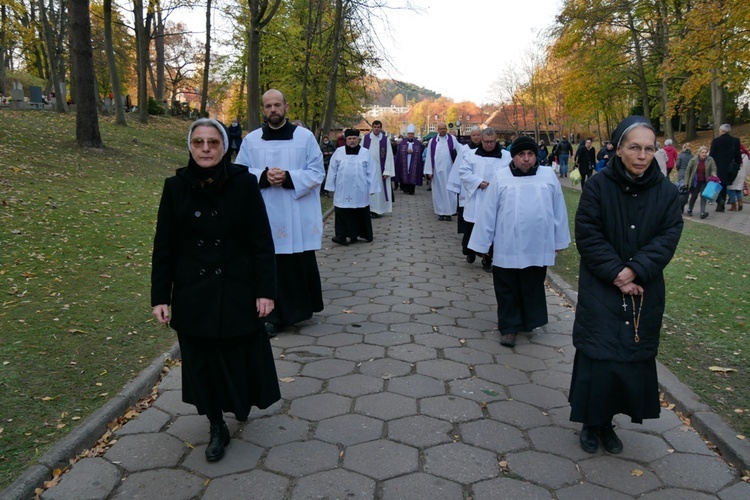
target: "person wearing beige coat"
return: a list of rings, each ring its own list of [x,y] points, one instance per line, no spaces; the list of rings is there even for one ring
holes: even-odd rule
[[[698,155],[692,158],[688,163],[686,171],[686,184],[689,188],[690,194],[687,216],[692,216],[693,207],[697,198],[700,197],[700,218],[703,219],[707,217],[706,206],[707,199],[699,195],[701,195],[710,177],[717,175],[717,169],[715,161],[708,154],[708,148],[702,145],[698,151]]]

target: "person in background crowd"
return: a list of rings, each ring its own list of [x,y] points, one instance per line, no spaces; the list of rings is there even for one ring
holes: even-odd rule
[[[717,172],[717,176],[721,179],[722,189],[716,201],[717,205],[716,212],[724,212],[727,192],[727,186],[735,180],[731,178],[730,168],[734,160],[737,167],[742,166],[742,161],[739,138],[734,137],[729,134],[731,127],[728,123],[720,126],[720,135],[712,140],[709,156],[716,162]]]
[[[346,146],[337,149],[331,159],[328,177],[326,183],[326,190],[334,193],[333,203],[335,208],[335,236],[331,239],[335,243],[347,246],[347,236],[354,244],[361,238],[368,242],[373,241],[373,235],[370,211],[370,203],[371,195],[378,192],[382,187],[379,165],[375,164],[369,150],[362,147],[359,143],[359,131],[355,129],[347,129],[344,134],[346,138]]]
[[[727,187],[730,206],[729,211],[741,211],[743,208],[743,191],[750,167],[750,154],[741,143],[740,147],[743,161],[738,173],[733,183]]]
[[[558,158],[558,162],[560,167],[559,177],[568,177],[568,166],[569,158],[573,151],[571,143],[568,141],[567,137],[563,136],[563,137],[556,147],[557,147],[556,153]]]
[[[239,421],[246,421],[252,406],[265,409],[281,398],[270,342],[263,325],[264,318],[273,311],[277,291],[273,240],[263,200],[255,177],[225,157],[229,142],[223,126],[215,120],[203,118],[193,122],[188,133],[189,163],[165,181],[158,212],[152,259],[151,300],[154,315],[160,323],[171,326],[177,333],[182,359],[182,396],[185,403],[195,405],[199,414],[208,416],[210,424],[210,440],[204,453],[209,463],[221,459],[230,440],[230,434],[222,412],[232,412]]]
[[[369,151],[372,156],[373,163],[380,170],[381,186],[380,192],[375,192],[371,195],[370,204],[371,217],[375,218],[379,218],[384,214],[392,212],[392,205],[393,197],[391,183],[391,179],[395,174],[395,169],[394,156],[388,140],[387,134],[382,131],[382,122],[375,120],[372,124],[372,131],[364,137],[362,146]]]
[[[539,164],[544,166],[548,165],[549,151],[546,145],[544,140],[540,140],[538,146],[539,150],[539,154],[538,159]]]
[[[266,319],[266,326],[269,336],[273,336],[282,329],[312,317],[313,313],[323,311],[322,289],[315,251],[321,248],[323,228],[319,188],[325,176],[322,153],[314,135],[307,129],[293,125],[286,117],[289,106],[283,94],[272,88],[262,95],[262,107],[265,123],[262,127],[246,135],[235,163],[246,166],[258,179],[272,231],[276,256],[278,294],[275,308]]]
[[[337,149],[330,140],[328,136],[323,136],[320,147],[323,158],[324,168],[327,176],[327,174],[331,157],[335,151]],[[321,184],[321,191],[320,189],[321,196],[328,196],[328,194],[324,188],[324,184]]]
[[[537,160],[538,146],[531,137],[519,137],[511,146],[511,167],[498,169],[486,188],[485,199],[479,208],[468,248],[485,255],[493,245],[493,281],[498,309],[498,326],[501,346],[515,347],[517,334],[521,331],[530,331],[547,323],[547,306],[544,282],[548,265],[554,265],[556,253],[569,246],[570,240],[566,207],[560,183],[551,168],[539,166]]]
[[[239,123],[237,119],[233,119],[232,124],[228,127],[227,131],[229,142],[229,149],[230,155],[236,155],[239,151],[242,141],[242,128]]]
[[[673,145],[672,139],[665,139],[664,153],[665,151],[667,158],[666,166],[667,170],[667,177],[670,177],[674,167],[675,167],[678,156],[678,151]]]
[[[455,196],[447,190],[448,182],[453,165],[458,155],[460,145],[457,139],[448,133],[448,126],[444,123],[438,123],[437,127],[438,135],[432,138],[429,142],[426,149],[426,159],[424,171],[427,179],[432,181],[432,194],[434,211],[440,221],[450,221],[457,210],[457,201]]]
[[[414,195],[416,185],[422,185],[423,169],[422,155],[423,149],[421,142],[415,138],[416,127],[411,123],[407,128],[407,136],[399,145],[398,151],[395,160],[396,171],[395,180],[405,194]]]
[[[700,197],[700,218],[705,219],[708,215],[706,208],[707,199],[700,195],[705,188],[708,181],[709,177],[716,176],[717,168],[714,159],[708,156],[708,148],[705,146],[701,146],[698,151],[698,156],[692,158],[688,163],[686,174],[687,184],[690,194],[687,216],[692,216],[695,202],[698,197]]]
[[[642,116],[630,116],[619,124],[612,135],[617,155],[601,173],[593,177],[582,192],[575,219],[575,240],[580,256],[578,299],[573,330],[573,342],[576,349],[569,398],[571,406],[570,421],[583,423],[579,438],[581,448],[588,453],[596,453],[600,442],[608,453],[620,454],[624,445],[614,431],[613,416],[624,412],[635,424],[659,416],[660,405],[656,363],[665,299],[664,269],[676,251],[683,225],[676,186],[663,176],[654,158],[656,137],[650,122]]]
[[[466,234],[467,228],[467,223],[463,216],[464,209],[467,199],[467,194],[460,180],[460,167],[466,159],[469,156],[480,146],[482,133],[481,129],[477,126],[473,126],[470,132],[470,143],[463,145],[449,178],[447,190],[458,195],[457,208],[457,234]],[[468,250],[463,243],[463,255],[466,255],[468,263],[473,263],[475,258],[474,251],[469,256]]]
[[[680,181],[684,182],[687,166],[690,160],[693,157],[692,152],[692,146],[690,142],[683,143],[682,149],[678,156],[675,166],[677,168],[678,182]]]
[[[667,174],[667,155],[662,146],[660,142],[656,142],[656,147],[657,149],[655,153],[655,159],[662,173],[666,178]]]
[[[592,145],[592,139],[590,138],[585,139],[583,147],[579,147],[575,155],[575,163],[578,168],[581,175],[581,189],[583,189],[588,178],[593,174],[596,163],[596,152]]]

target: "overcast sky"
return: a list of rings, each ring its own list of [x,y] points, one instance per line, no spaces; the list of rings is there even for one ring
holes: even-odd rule
[[[418,12],[405,9],[387,9],[382,11],[389,26],[385,28],[376,16],[372,22],[379,27],[377,35],[370,38],[382,56],[387,53],[393,65],[377,75],[416,84],[451,98],[457,102],[469,100],[478,104],[495,101],[491,88],[508,62],[528,51],[538,40],[539,33],[551,29],[563,0],[410,0],[411,4],[419,8]],[[170,20],[186,22],[197,34],[204,31],[205,19],[199,9],[191,13],[186,11],[175,12]],[[388,5],[398,7],[406,5],[409,0],[387,0]]]

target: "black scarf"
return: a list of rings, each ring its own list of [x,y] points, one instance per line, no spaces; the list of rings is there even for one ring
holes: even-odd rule
[[[499,143],[495,143],[495,147],[492,151],[488,152],[482,147],[477,148],[475,153],[477,156],[488,157],[502,158],[503,149],[501,148]]]
[[[217,190],[223,185],[227,178],[227,169],[228,161],[225,156],[220,160],[218,164],[212,167],[204,168],[197,164],[191,154],[189,158],[188,164],[184,171],[185,178],[194,186],[203,189],[207,192],[212,192]]]
[[[292,140],[296,126],[292,124],[287,120],[279,129],[272,129],[266,122],[262,127],[262,140],[272,141],[273,140]]]
[[[523,171],[515,167],[512,161],[510,165],[511,169],[511,172],[514,177],[531,176],[536,175],[539,167],[538,163],[531,167],[527,172],[523,172]]]
[[[358,145],[354,147],[345,146],[345,151],[347,155],[356,155],[360,152],[361,145]]]

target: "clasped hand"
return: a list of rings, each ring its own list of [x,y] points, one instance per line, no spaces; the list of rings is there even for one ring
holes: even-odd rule
[[[287,174],[285,170],[283,170],[278,167],[271,167],[267,172],[267,179],[270,185],[275,186],[281,186],[286,179]]]
[[[635,272],[630,267],[625,267],[617,276],[613,283],[616,286],[620,289],[621,293],[628,295],[643,295],[643,287],[633,282],[637,276]]]

